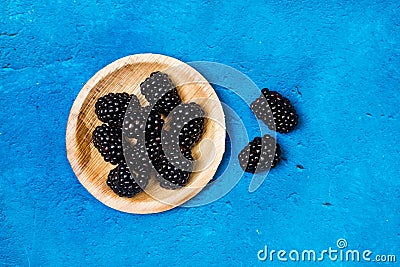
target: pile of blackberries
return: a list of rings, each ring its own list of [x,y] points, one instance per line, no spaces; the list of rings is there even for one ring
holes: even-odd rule
[[[177,189],[187,184],[193,169],[194,160],[192,154],[192,147],[200,140],[205,128],[205,113],[199,105],[193,102],[189,103],[183,103],[176,87],[167,74],[158,71],[151,74],[140,86],[141,92],[149,103],[145,108],[141,106],[137,96],[126,93],[111,93],[99,98],[95,105],[95,112],[99,120],[104,123],[94,130],[92,136],[93,143],[104,159],[117,167],[111,170],[108,176],[107,185],[117,194],[122,197],[131,197],[139,193],[145,188],[153,173],[162,188]],[[125,146],[125,158],[123,148]],[[168,117],[167,122],[163,119]]]
[[[261,95],[256,100],[251,103],[251,109],[258,119],[262,120],[267,125],[269,129],[274,130],[280,133],[288,133],[294,129],[298,124],[298,115],[289,100],[277,92],[265,88],[261,90]],[[280,160],[281,150],[280,146],[272,136],[267,134],[262,137],[256,137],[243,148],[238,157],[240,165],[244,171],[251,173],[256,173],[269,170],[277,165]]]

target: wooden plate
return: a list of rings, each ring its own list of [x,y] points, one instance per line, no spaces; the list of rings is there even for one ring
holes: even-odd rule
[[[221,104],[214,90],[201,74],[188,65],[176,59],[167,56],[154,54],[138,54],[122,58],[110,64],[95,74],[84,86],[78,95],[70,111],[66,134],[66,143],[67,155],[72,168],[82,185],[96,198],[107,206],[124,212],[142,214],[161,212],[175,207],[194,197],[208,183],[215,173],[222,158],[225,148],[225,124],[224,115]],[[146,99],[140,94],[140,85],[153,71],[162,71],[167,73],[176,85],[183,102],[193,101],[201,105],[207,115],[205,130],[201,141],[192,149],[197,166],[202,166],[202,170],[192,174],[188,185],[178,190],[169,190],[163,189],[152,179],[145,192],[140,193],[132,198],[120,198],[106,185],[107,175],[115,166],[105,162],[93,145],[91,138],[93,130],[102,123],[96,118],[94,104],[98,98],[111,92],[127,92],[137,95],[142,105],[147,105]]]

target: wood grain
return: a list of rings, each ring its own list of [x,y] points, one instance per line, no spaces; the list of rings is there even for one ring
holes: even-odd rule
[[[67,155],[72,168],[82,185],[96,198],[107,206],[124,212],[142,214],[162,212],[173,208],[187,201],[199,193],[214,175],[221,161],[225,148],[225,119],[221,104],[214,90],[201,74],[188,65],[176,59],[167,56],[154,54],[139,54],[122,58],[110,64],[95,74],[84,86],[78,95],[70,111],[66,134],[66,143]],[[132,198],[122,198],[113,193],[106,183],[108,173],[115,166],[105,162],[93,145],[91,138],[92,133],[96,126],[101,125],[94,112],[94,104],[99,97],[111,92],[127,92],[137,95],[142,105],[147,105],[146,99],[140,94],[140,83],[154,71],[161,71],[166,72],[177,86],[183,102],[193,101],[201,105],[207,116],[205,132],[200,142],[192,149],[196,160],[196,166],[203,169],[192,174],[189,184],[180,190],[168,190],[160,188],[153,178],[145,191]]]

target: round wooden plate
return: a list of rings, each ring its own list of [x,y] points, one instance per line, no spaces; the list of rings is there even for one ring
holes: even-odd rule
[[[82,185],[96,198],[107,206],[124,212],[141,214],[156,213],[171,209],[185,202],[198,194],[214,175],[221,161],[225,148],[225,124],[224,115],[221,104],[214,90],[201,74],[188,65],[176,59],[167,56],[155,54],[138,54],[122,58],[110,64],[95,74],[84,86],[78,95],[70,111],[66,134],[66,143],[67,155],[72,168]],[[106,185],[107,175],[116,166],[105,162],[93,145],[91,136],[95,127],[102,124],[95,115],[95,103],[99,97],[112,92],[126,92],[137,95],[143,106],[148,104],[140,91],[140,83],[146,79],[154,71],[161,71],[167,73],[176,85],[183,102],[195,102],[201,105],[207,116],[204,133],[201,140],[192,150],[197,166],[202,166],[202,170],[192,173],[189,184],[178,190],[170,190],[162,189],[152,178],[145,192],[142,192],[132,198],[119,197]]]

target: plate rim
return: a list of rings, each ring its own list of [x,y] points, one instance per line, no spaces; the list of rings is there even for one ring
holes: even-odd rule
[[[67,121],[66,134],[66,151],[68,160],[73,171],[76,177],[80,183],[92,196],[103,204],[111,208],[122,212],[134,214],[151,214],[163,212],[179,206],[196,196],[207,184],[200,188],[193,191],[187,199],[178,205],[173,205],[165,203],[153,198],[153,200],[161,204],[161,207],[156,210],[150,210],[147,212],[142,212],[142,210],[136,210],[136,211],[118,208],[111,205],[92,193],[87,183],[81,180],[81,176],[83,172],[82,167],[77,162],[76,158],[78,151],[78,141],[76,137],[76,129],[78,124],[80,112],[85,101],[91,91],[102,78],[119,69],[126,65],[143,62],[144,63],[156,63],[158,58],[174,62],[174,64],[183,64],[205,81],[212,90],[219,103],[218,107],[224,120],[220,122],[225,132],[226,127],[225,116],[220,100],[214,89],[201,73],[188,64],[172,57],[160,54],[148,53],[140,53],[126,56],[118,59],[108,64],[96,72],[83,86],[77,95],[71,107]],[[220,153],[216,153],[214,160],[218,162],[217,167],[220,165],[225,151],[225,135],[221,147],[219,147]],[[216,167],[209,180],[211,180],[215,174],[217,169]]]

